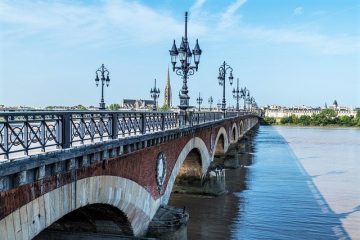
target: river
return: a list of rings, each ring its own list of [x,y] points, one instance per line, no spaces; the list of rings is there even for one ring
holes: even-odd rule
[[[228,193],[218,197],[210,197],[191,195],[172,194],[169,204],[181,207],[185,206],[190,215],[188,226],[188,239],[360,239],[360,130],[351,128],[310,128],[261,126],[250,140],[236,145],[237,154],[233,158],[245,164],[242,168],[226,170],[226,186]]]

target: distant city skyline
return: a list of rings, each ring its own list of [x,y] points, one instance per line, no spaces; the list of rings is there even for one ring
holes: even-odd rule
[[[95,86],[95,72],[103,62],[110,72],[110,86],[105,89],[105,101],[108,105],[112,103],[121,103],[123,99],[150,99],[150,90],[156,77],[161,93],[159,104],[163,104],[168,65],[170,61],[169,51],[174,38],[178,45],[184,30],[184,12],[189,10],[189,21],[188,32],[192,49],[197,37],[203,51],[198,72],[189,78],[190,105],[195,106],[199,91],[205,100],[203,106],[207,106],[207,99],[212,95],[215,106],[223,95],[217,79],[219,65],[225,60],[234,68],[234,79],[239,78],[241,87],[246,86],[255,98],[259,106],[274,104],[288,106],[318,106],[331,105],[335,98],[341,106],[360,107],[360,4],[356,1],[310,1],[285,1],[235,0],[213,1],[209,0],[183,1],[147,1],[113,0],[71,1],[14,1],[2,0],[0,6],[0,105],[14,106],[21,105],[40,107],[55,105],[73,106],[78,104],[98,106],[101,90]],[[178,93],[182,84],[181,78],[171,71],[172,105],[177,106],[179,102]],[[231,93],[233,87],[227,86],[227,104],[236,105]]]

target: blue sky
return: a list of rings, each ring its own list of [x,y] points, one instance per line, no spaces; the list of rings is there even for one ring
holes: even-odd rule
[[[133,98],[150,99],[149,89],[153,86],[154,77],[158,79],[162,103],[167,67],[170,62],[169,51],[174,38],[178,44],[184,30],[184,12],[189,10],[189,36],[192,49],[197,37],[203,52],[198,72],[189,79],[190,103],[194,106],[199,90],[205,100],[211,95],[217,102],[221,97],[222,92],[217,80],[219,66],[225,60],[233,67],[235,78],[239,77],[241,86],[247,86],[259,104],[303,105],[323,106],[326,101],[330,105],[335,98],[340,105],[360,106],[360,2],[350,0],[268,0],[164,0],[132,1],[128,0],[56,1],[14,1],[0,0],[0,104],[41,106],[54,105],[98,105],[101,90],[94,85],[95,70],[103,63],[110,71],[110,87],[105,90],[105,103],[121,103],[123,98]],[[178,104],[178,93],[181,87],[181,78],[172,73],[173,104]],[[235,104],[230,94],[230,88],[227,84],[227,103]]]

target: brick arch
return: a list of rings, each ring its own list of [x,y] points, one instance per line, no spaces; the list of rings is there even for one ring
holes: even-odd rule
[[[233,123],[231,130],[230,136],[231,136],[230,138],[232,142],[233,143],[238,141],[239,137],[238,127],[236,123]],[[235,137],[233,140],[233,133],[235,133]]]
[[[197,137],[195,137],[190,140],[187,143],[184,147],[179,155],[173,168],[171,174],[167,183],[165,192],[161,198],[161,203],[163,204],[167,204],[171,194],[174,183],[183,163],[186,159],[189,153],[195,149],[197,149],[199,154],[200,154],[201,160],[202,171],[202,175],[205,175],[210,164],[210,158],[208,149],[206,145],[202,139]]]
[[[224,152],[226,152],[227,151],[230,144],[229,138],[227,132],[224,127],[221,127],[218,132],[214,142],[214,145],[212,147],[212,151],[211,162],[213,159],[216,151],[216,147],[219,140],[221,136],[223,137],[224,141]]]
[[[74,183],[67,184],[43,195],[33,200],[15,211],[0,221],[0,239],[11,239],[17,235],[23,239],[31,239],[62,217],[82,207],[93,204],[107,204],[117,208],[127,216],[133,230],[134,236],[143,236],[146,232],[148,225],[155,214],[160,204],[160,200],[154,200],[150,193],[141,186],[135,182],[121,177],[113,176],[95,176],[78,180],[75,185]],[[8,234],[6,237],[1,234]],[[3,231],[4,227],[8,231]]]

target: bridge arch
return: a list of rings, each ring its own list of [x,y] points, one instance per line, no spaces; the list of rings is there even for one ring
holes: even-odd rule
[[[95,176],[87,178],[81,179],[73,183],[70,183],[49,192],[33,200],[12,213],[0,221],[0,229],[5,225],[8,234],[14,233],[18,234],[23,239],[31,239],[64,216],[83,207],[86,207],[93,204],[106,204],[115,207],[125,214],[130,223],[134,236],[143,236],[146,232],[148,225],[155,214],[160,204],[160,200],[154,200],[150,193],[141,186],[135,182],[125,178],[114,176]],[[8,224],[10,223],[14,225],[14,231],[9,231]],[[0,235],[5,232],[0,232]]]
[[[210,164],[211,159],[210,158],[208,149],[206,145],[202,139],[198,137],[195,137],[190,140],[187,143],[183,148],[177,159],[175,164],[173,168],[167,184],[166,189],[161,199],[161,203],[163,204],[167,204],[171,194],[176,178],[178,175],[184,162],[185,162],[189,155],[194,154],[198,154],[198,158],[199,156],[201,160],[201,177],[205,175]]]
[[[231,143],[236,143],[238,141],[239,137],[238,127],[236,123],[233,123],[230,134],[231,134]]]
[[[212,153],[212,157],[211,160],[213,159],[215,154],[223,154],[228,150],[229,144],[229,140],[227,132],[224,127],[221,127],[218,132],[214,142]]]
[[[239,136],[243,136],[244,132],[244,125],[243,121],[240,121],[239,126]]]

